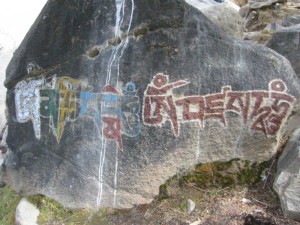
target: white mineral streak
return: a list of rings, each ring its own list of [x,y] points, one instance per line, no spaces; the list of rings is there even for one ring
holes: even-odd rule
[[[111,55],[108,64],[106,81],[106,85],[111,84],[112,76],[116,75],[116,87],[118,87],[118,83],[120,68],[119,70],[120,64],[120,59],[122,58],[124,51],[128,45],[129,39],[128,34],[125,41],[121,39],[121,33],[122,35],[121,27],[124,21],[126,15],[125,8],[126,4],[126,0],[115,0],[116,8],[116,16],[115,14],[116,19],[114,31],[115,32],[114,36],[115,40],[119,38],[121,41],[117,46],[113,47]],[[99,183],[98,193],[97,200],[97,205],[100,206],[102,200],[103,190],[103,174],[105,161],[106,149],[106,142],[103,135],[103,131],[102,130],[101,141],[102,139],[102,144],[100,152],[99,167],[98,175]],[[113,205],[116,206],[117,187],[118,181],[117,177],[118,171],[118,148],[116,145],[115,167],[114,178]],[[132,22],[135,4],[134,5],[134,0],[131,0],[131,10],[130,14],[129,23],[126,31],[127,35],[130,31]],[[115,74],[111,71],[116,71],[116,74]]]
[[[200,146],[200,140],[201,138],[200,137],[201,133],[200,135],[201,131],[200,130],[202,129],[198,128],[197,135],[198,139],[197,137],[198,141],[197,139],[196,155],[196,160],[198,161],[199,160],[201,151]]]
[[[40,94],[39,89],[44,83],[44,79],[39,79],[41,80],[33,80],[28,82],[28,83],[25,81],[21,81],[16,85],[15,90],[15,99],[16,117],[17,121],[21,123],[24,123],[30,120],[32,121],[33,125],[34,132],[37,139],[40,139],[41,135],[41,131],[40,112]]]
[[[97,202],[97,206],[100,206],[102,200],[103,188],[103,172],[105,159],[106,149],[106,141],[103,136],[103,133],[102,135],[102,144],[100,154],[99,169],[98,174],[99,184],[98,191]]]
[[[118,82],[120,71],[120,60],[123,55],[124,51],[126,48],[128,44],[129,40],[129,35],[127,35],[124,43],[122,46],[121,52],[119,58],[118,56],[117,69],[117,85],[115,86],[118,86]],[[126,32],[128,33],[126,34],[129,34],[129,30],[130,32],[133,17],[134,7],[134,0],[131,0],[131,6],[132,4],[131,11],[130,19],[129,23],[128,28]]]
[[[115,1],[116,7],[116,17],[115,32],[115,36],[114,36],[116,39],[120,37],[121,32],[120,27],[123,21],[125,10],[124,11],[125,4],[125,0],[117,0]],[[118,52],[121,45],[117,45],[117,46],[113,48],[112,53],[109,60],[107,72],[106,84],[109,84],[111,79],[111,75],[113,64],[116,58],[116,56]]]
[[[126,48],[128,44],[129,40],[129,36],[127,35],[124,41],[123,39],[122,41],[121,36],[122,32],[120,28],[124,21],[124,19],[126,15],[125,10],[125,6],[126,0],[116,0],[116,21],[114,31],[115,29],[115,39],[119,38],[121,39],[121,43],[114,47],[113,48],[109,61],[108,66],[107,73],[106,84],[110,84],[112,74],[112,70],[114,67],[117,71],[117,79],[119,76],[119,64],[120,60],[123,55],[124,51]],[[134,10],[135,4],[134,5],[134,0],[131,0],[131,9],[129,23],[126,32],[128,34],[131,28]],[[118,83],[118,78],[117,81]]]
[[[117,184],[118,165],[118,150],[119,152],[118,148],[116,148],[116,152],[115,163],[115,167],[114,182],[114,196],[113,205],[115,208],[116,204],[117,188],[117,186],[118,182]]]

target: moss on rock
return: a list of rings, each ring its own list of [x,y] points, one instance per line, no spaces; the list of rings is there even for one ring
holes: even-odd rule
[[[39,208],[40,212],[38,219],[38,224],[42,225],[45,224],[55,224],[59,223],[67,225],[87,224],[92,225],[107,224],[107,216],[109,213],[109,209],[101,209],[97,211],[90,209],[69,209],[65,208],[60,204],[55,201],[44,196],[33,196],[28,198],[30,202],[34,204]]]
[[[270,166],[271,162],[269,161],[260,163],[260,164],[244,160],[234,159],[227,162],[216,162],[196,165],[195,170],[182,177],[182,179],[186,180],[187,182],[194,183],[199,187],[204,189],[213,188],[225,188],[230,186],[239,185],[251,185],[257,183],[261,179],[261,175],[264,170]]]

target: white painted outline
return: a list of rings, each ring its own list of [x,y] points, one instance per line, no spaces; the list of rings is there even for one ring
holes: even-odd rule
[[[27,82],[23,80],[23,81],[18,82],[15,87],[15,101],[16,119],[19,123],[23,123],[27,122],[31,120],[32,122],[35,135],[36,138],[39,139],[41,138],[41,130],[40,107],[40,89],[44,84],[44,78],[40,78],[42,79],[31,80]]]

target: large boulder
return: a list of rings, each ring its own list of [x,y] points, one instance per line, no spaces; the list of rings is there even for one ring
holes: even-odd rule
[[[295,131],[285,147],[283,153],[279,159],[277,169],[276,179],[274,183],[274,188],[278,194],[280,199],[282,208],[286,216],[293,219],[300,221],[300,147],[299,143],[300,139],[300,130],[298,127]]]
[[[273,34],[271,39],[267,44],[268,47],[274,50],[287,58],[290,62],[298,77],[300,77],[300,53],[299,49],[300,35],[300,23],[288,27],[282,28],[278,30]],[[297,16],[294,21],[291,18],[291,22],[296,22]]]
[[[101,0],[63,1],[49,0],[42,12],[14,56],[8,68],[6,81],[9,125],[7,140],[8,148],[0,173],[2,179],[23,195],[43,194],[56,200],[68,207],[131,207],[135,204],[148,203],[158,194],[159,186],[177,172],[199,163],[228,160],[238,158],[261,162],[274,155],[282,129],[300,93],[298,80],[288,61],[284,57],[265,47],[232,39],[225,35],[199,11],[180,0],[109,1]]]

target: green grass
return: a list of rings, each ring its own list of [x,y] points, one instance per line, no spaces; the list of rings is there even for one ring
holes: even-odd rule
[[[33,196],[28,198],[29,201],[38,207],[40,211],[40,215],[38,217],[38,225],[54,224],[75,225],[104,225],[108,224],[107,217],[110,212],[106,209],[102,209],[98,211],[94,211],[90,209],[69,209],[65,208],[60,204],[46,197],[42,196]]]
[[[12,190],[8,187],[7,186],[1,189],[0,190],[0,224],[3,225],[10,225],[15,224],[15,214],[16,208],[21,198]]]
[[[107,209],[101,209],[97,211],[90,209],[78,209],[76,210],[64,208],[62,205],[46,197],[42,196],[32,196],[27,198],[30,202],[34,204],[40,210],[40,214],[37,223],[40,225],[58,224],[71,225],[109,225],[108,216],[114,212]],[[22,198],[14,192],[10,187],[6,186],[0,190],[0,225],[11,225],[15,224],[15,212],[18,204]]]

